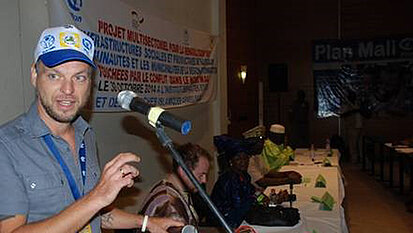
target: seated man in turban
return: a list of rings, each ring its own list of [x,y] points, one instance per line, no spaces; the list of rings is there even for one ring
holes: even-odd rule
[[[255,151],[255,155],[251,157],[248,172],[251,176],[253,184],[263,188],[269,186],[273,186],[293,183],[294,184],[301,183],[301,175],[294,171],[279,172],[279,170],[283,165],[287,165],[289,161],[294,159],[294,152],[290,147],[285,145],[285,129],[283,125],[275,124],[271,126],[268,138],[263,142],[262,151]],[[250,144],[255,141],[256,144],[258,139],[245,139],[245,143]]]

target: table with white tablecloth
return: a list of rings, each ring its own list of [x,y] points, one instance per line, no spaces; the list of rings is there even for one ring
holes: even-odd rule
[[[252,226],[257,232],[270,233],[335,233],[348,233],[344,215],[344,210],[341,204],[344,198],[344,187],[342,174],[339,165],[339,151],[333,150],[333,155],[328,158],[333,166],[325,167],[321,163],[328,154],[327,151],[322,149],[314,151],[315,156],[311,157],[309,149],[297,149],[295,152],[295,160],[288,165],[282,167],[281,171],[298,171],[303,177],[303,183],[295,185],[293,190],[297,197],[297,201],[293,202],[293,207],[298,208],[300,213],[301,219],[297,225],[292,227],[274,227]],[[312,196],[321,197],[327,192],[334,198],[335,202],[332,210],[322,210],[319,203],[312,201]],[[319,175],[323,176],[326,181],[326,187],[315,187],[316,180]],[[271,189],[275,188],[277,193],[280,189],[290,189],[287,184],[282,186],[277,186],[269,187],[265,190],[265,194],[269,195]],[[290,203],[283,203],[288,207]]]

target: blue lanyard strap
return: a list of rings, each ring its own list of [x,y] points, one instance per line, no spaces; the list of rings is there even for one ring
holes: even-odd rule
[[[55,145],[50,135],[51,134],[43,135],[43,139],[51,152],[59,163],[61,167],[64,172],[70,187],[73,196],[75,200],[78,200],[81,196],[78,188],[74,178],[70,171],[70,170],[64,161],[59,151]],[[83,185],[85,185],[86,175],[86,151],[84,142],[83,140],[79,150],[79,160],[81,168],[81,173],[82,177]]]
[[[79,151],[79,161],[81,169],[81,174],[82,178],[83,186],[85,186],[86,178],[86,147],[84,141],[85,140],[83,140],[80,146]]]

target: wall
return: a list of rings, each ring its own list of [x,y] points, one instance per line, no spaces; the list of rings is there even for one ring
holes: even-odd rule
[[[0,18],[0,28],[5,29],[9,29],[7,34],[10,36],[0,36],[0,44],[4,46],[0,46],[0,54],[8,54],[7,59],[4,56],[0,64],[0,68],[3,72],[3,76],[0,81],[0,92],[2,95],[3,103],[0,105],[1,119],[8,119],[17,115],[24,106],[24,98],[19,98],[15,101],[6,101],[10,96],[14,96],[17,92],[18,96],[23,96],[23,89],[20,78],[21,76],[21,51],[20,44],[14,39],[19,37],[19,23],[18,1],[8,1],[1,7]]]
[[[227,32],[229,44],[227,42],[227,61],[228,67],[227,71],[228,83],[228,114],[230,119],[230,123],[228,127],[229,134],[235,137],[242,137],[243,132],[258,125],[258,84],[259,78],[257,64],[257,42],[256,31],[257,27],[254,12],[256,12],[256,1],[242,0],[226,0],[227,24]],[[244,84],[239,76],[240,70],[242,65],[247,65],[247,76]]]
[[[238,58],[243,62],[248,62],[248,66],[256,67],[253,75],[264,81],[264,122],[267,126],[276,122],[285,124],[288,132],[290,122],[288,116],[288,110],[291,106],[298,89],[303,89],[306,93],[306,98],[310,105],[310,141],[321,146],[326,138],[339,132],[340,125],[338,118],[317,119],[315,110],[313,112],[314,93],[312,71],[311,44],[313,40],[326,39],[336,39],[340,37],[344,39],[363,39],[405,34],[413,35],[413,25],[407,22],[412,22],[413,18],[411,12],[413,2],[405,0],[390,1],[382,0],[367,0],[363,1],[355,0],[320,0],[262,1],[228,0],[228,20],[232,24],[227,26],[228,30],[228,49],[228,58]],[[396,140],[413,134],[413,117],[378,117],[374,119],[365,120],[363,129],[365,134],[384,136],[390,140]],[[268,92],[268,66],[272,63],[288,64],[289,76],[289,88],[287,92],[278,93]],[[240,96],[240,90],[228,84],[228,95]],[[258,104],[258,100],[254,100],[247,105],[253,106]],[[237,131],[241,132],[249,128],[245,127]],[[227,78],[231,78],[230,73]]]
[[[311,56],[311,42],[315,39],[337,38],[338,34],[337,21],[338,23],[337,8],[337,1],[321,0],[313,0],[311,1],[280,1],[274,2],[262,1],[257,7],[257,47],[261,76],[264,82],[265,110],[265,122],[268,126],[273,123],[278,122],[286,126],[287,132],[289,132],[291,122],[288,116],[288,112],[291,107],[296,95],[297,90],[301,89],[305,91],[306,95],[306,99],[310,105],[310,111],[309,115],[310,125],[310,143],[322,144],[326,138],[338,132],[338,121],[336,118],[324,119],[317,119],[315,110],[313,112],[314,95]],[[268,86],[268,65],[272,63],[277,64],[287,64],[288,68],[288,91],[278,93],[269,91]]]
[[[2,2],[2,6],[0,9],[0,27],[3,33],[0,39],[0,52],[2,55],[0,65],[2,72],[2,77],[0,80],[0,93],[2,102],[0,105],[0,122],[4,122],[15,117],[27,108],[34,96],[34,92],[30,86],[29,79],[29,72],[33,54],[32,50],[39,32],[47,23],[47,12],[42,1],[28,1],[25,5],[21,5],[23,1],[8,0]],[[29,19],[30,18],[33,25],[28,25]]]
[[[171,110],[175,114],[191,120],[194,128],[189,135],[185,137],[169,130],[166,131],[176,143],[192,142],[200,144],[213,154],[212,136],[226,131],[226,110],[226,96],[225,92],[226,86],[225,70],[227,66],[221,61],[225,61],[225,30],[221,30],[225,22],[225,13],[221,13],[226,7],[218,0],[179,0],[174,1],[162,0],[143,0],[139,1],[123,0],[124,2],[158,17],[199,30],[208,32],[220,36],[219,47],[219,69],[216,99],[209,103]],[[33,48],[42,30],[49,25],[47,9],[47,1],[41,0],[24,1],[6,0],[0,9],[0,27],[3,32],[0,41],[0,51],[2,55],[0,66],[4,76],[0,81],[2,103],[0,107],[0,123],[6,122],[28,109],[34,98],[34,92],[29,82],[29,70],[33,55]],[[159,144],[152,130],[144,120],[142,116],[130,113],[86,113],[89,117],[89,122],[97,133],[99,154],[102,165],[114,157],[117,153],[129,151],[139,154],[142,159],[140,169],[142,180],[131,189],[123,191],[118,201],[119,205],[135,213],[139,201],[156,181],[162,178],[168,170],[171,158]],[[211,174],[211,180],[214,181],[214,170]]]

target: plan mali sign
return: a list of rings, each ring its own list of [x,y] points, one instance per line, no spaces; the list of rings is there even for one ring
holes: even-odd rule
[[[313,73],[315,88],[315,98],[319,117],[340,116],[347,116],[358,113],[367,118],[378,115],[399,116],[411,116],[413,112],[413,36],[389,36],[385,38],[381,38],[366,40],[318,40],[313,42],[312,52],[313,62]]]
[[[321,40],[313,42],[313,63],[316,64],[337,62],[372,61],[396,59],[413,59],[413,37],[401,37],[399,38],[390,38],[367,40]]]

